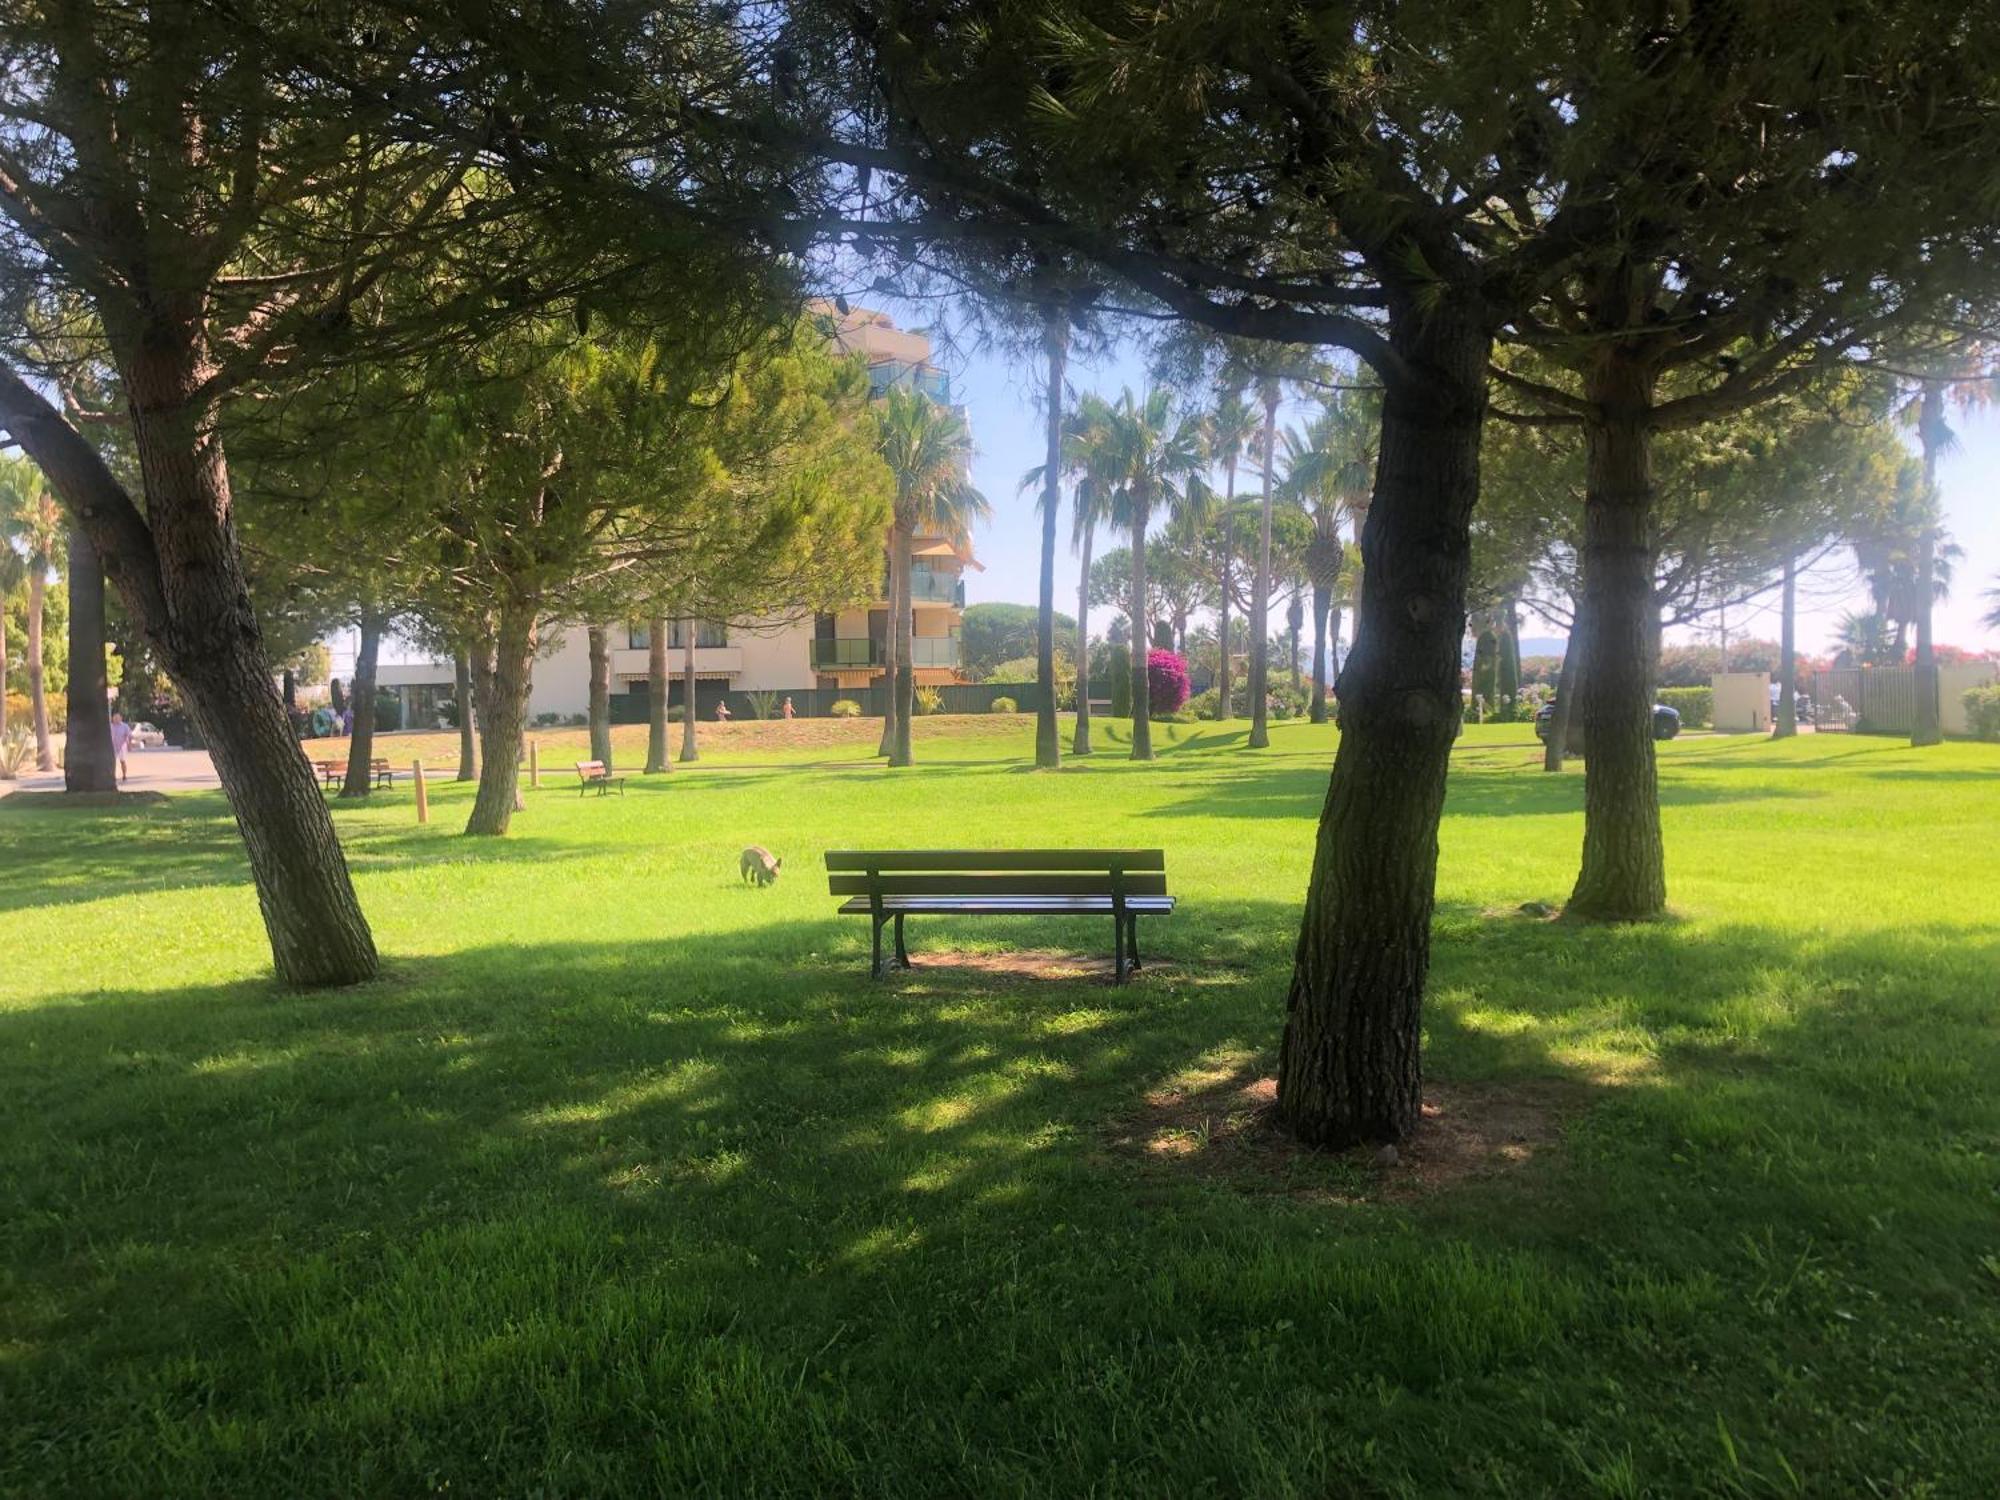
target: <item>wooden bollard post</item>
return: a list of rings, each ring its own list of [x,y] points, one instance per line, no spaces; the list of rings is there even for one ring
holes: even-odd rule
[[[412,770],[415,792],[417,820],[421,825],[428,822],[428,810],[427,791],[423,763],[421,759],[415,759],[412,764]]]
[[[529,743],[530,786],[539,789],[541,785],[539,765],[538,742],[531,739]]]

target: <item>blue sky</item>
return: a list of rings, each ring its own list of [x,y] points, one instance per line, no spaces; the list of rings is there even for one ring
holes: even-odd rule
[[[995,509],[995,518],[975,535],[975,550],[986,572],[970,575],[968,601],[1034,602],[1040,541],[1031,497],[1015,493],[1022,473],[1040,462],[1043,439],[1039,402],[1039,375],[998,355],[976,352],[958,358],[939,356],[952,374],[957,398],[965,404],[976,445],[972,475]],[[2000,407],[1955,418],[1962,446],[1939,466],[1950,531],[1967,554],[1958,565],[1954,594],[1935,616],[1938,642],[2000,652],[2000,633],[1985,630],[1978,621],[1989,607],[1982,592],[2000,583],[2000,509],[1995,492],[2000,480]],[[1845,610],[1865,607],[1866,593],[1844,549],[1801,582],[1800,648],[1814,652],[1823,649]],[[1115,396],[1122,386],[1144,387],[1144,361],[1128,354],[1071,369],[1071,387]],[[1730,636],[1778,634],[1776,591],[1730,617]],[[1058,607],[1073,608],[1076,560],[1065,551],[1058,563]],[[1561,631],[1529,620],[1523,633],[1560,636]],[[1299,422],[1304,412],[1295,407],[1280,419]]]

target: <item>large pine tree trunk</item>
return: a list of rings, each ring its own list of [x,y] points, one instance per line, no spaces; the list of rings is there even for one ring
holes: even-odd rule
[[[46,581],[44,569],[35,563],[29,570],[26,642],[27,664],[37,768],[44,772],[56,770],[56,759],[50,730],[46,697],[43,634]]]
[[[1331,606],[1331,589],[1315,584],[1312,591],[1313,629],[1312,691],[1310,705],[1310,723],[1325,724],[1327,717],[1327,661],[1328,625]]]
[[[696,647],[698,622],[691,617],[681,622],[684,634],[683,659],[683,681],[684,703],[682,741],[679,759],[685,763],[697,762],[699,758],[697,721],[698,717],[698,679]]]
[[[1247,741],[1248,748],[1264,748],[1269,745],[1268,720],[1269,664],[1269,597],[1272,585],[1272,528],[1275,478],[1276,390],[1268,389],[1265,394],[1264,449],[1262,475],[1264,493],[1260,503],[1259,552],[1251,608],[1249,681],[1251,726]]]
[[[1587,473],[1581,565],[1590,628],[1585,638],[1581,691],[1586,753],[1584,842],[1581,868],[1568,905],[1570,914],[1602,920],[1638,920],[1658,916],[1666,906],[1666,884],[1652,724],[1652,667],[1655,630],[1653,489],[1648,421],[1655,377],[1650,369],[1613,352],[1602,356],[1587,377],[1586,392],[1600,414],[1587,425]]]
[[[476,719],[472,687],[472,671],[469,656],[461,649],[454,656],[454,687],[457,709],[459,748],[459,760],[455,779],[463,783],[477,780],[477,764],[475,726]]]
[[[668,658],[668,620],[663,616],[655,616],[649,623],[648,656],[649,708],[648,723],[648,748],[644,774],[657,774],[671,771],[671,759],[668,744],[668,701],[670,693]]]
[[[914,536],[910,529],[898,527],[894,563],[896,603],[893,631],[897,644],[897,660],[893,689],[895,723],[893,744],[889,762],[893,768],[913,765],[912,720],[914,709],[914,616],[912,592],[912,553]]]
[[[372,789],[373,738],[377,701],[377,676],[380,644],[386,621],[380,612],[364,605],[359,616],[359,641],[352,684],[353,700],[353,720],[346,771],[340,796],[344,799],[368,797]]]
[[[481,761],[478,788],[464,833],[474,836],[504,836],[519,801],[519,773],[536,646],[536,608],[532,601],[515,600],[501,606],[490,645],[482,643],[473,666]]]
[[[1067,346],[1067,314],[1060,308],[1048,316],[1044,342],[1047,358],[1045,460],[1038,601],[1037,676],[1041,699],[1037,708],[1036,763],[1039,768],[1056,769],[1061,761],[1054,664],[1055,562],[1061,492],[1060,486],[1062,451],[1064,380]]]
[[[1092,754],[1091,729],[1089,650],[1089,579],[1095,528],[1085,526],[1081,548],[1081,567],[1078,590],[1077,635],[1076,717],[1071,749],[1072,756]]]
[[[610,681],[609,648],[606,628],[600,625],[587,626],[589,675],[588,690],[588,734],[591,759],[602,762],[608,773],[613,766],[610,726]]]
[[[1448,303],[1425,314],[1405,306],[1393,320],[1392,344],[1410,372],[1386,383],[1373,512],[1361,541],[1370,587],[1341,683],[1341,735],[1317,838],[1280,1053],[1278,1099],[1281,1118],[1300,1139],[1319,1146],[1398,1141],[1409,1135],[1419,1119],[1421,1007],[1427,977],[1440,819],[1450,750],[1460,719],[1460,656],[1490,339],[1474,318]]]
[[[103,572],[97,554],[81,527],[70,527],[66,560],[69,574],[68,681],[64,767],[66,792],[107,792],[117,790],[117,768],[110,735],[105,639],[105,601]]]
[[[1773,730],[1773,738],[1794,737],[1797,733],[1797,710],[1795,684],[1797,669],[1796,646],[1796,558],[1788,553],[1783,566],[1781,597],[1780,690]]]
[[[1144,499],[1135,496],[1130,566],[1131,598],[1130,671],[1132,737],[1131,760],[1153,760],[1150,726],[1150,692],[1148,657],[1151,646],[1151,631],[1147,595],[1146,531],[1149,521],[1149,506]]]

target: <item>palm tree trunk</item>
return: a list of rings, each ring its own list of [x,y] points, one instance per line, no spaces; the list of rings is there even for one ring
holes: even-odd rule
[[[43,626],[46,580],[44,567],[31,556],[28,583],[28,598],[26,648],[37,769],[46,772],[56,770],[56,761],[49,726],[45,687],[45,669],[43,649]]]
[[[1151,630],[1147,603],[1146,532],[1149,519],[1149,503],[1135,496],[1133,506],[1130,564],[1132,589],[1130,647],[1132,734],[1131,759],[1145,761],[1153,759],[1150,729],[1150,688],[1147,664],[1151,643]]]
[[[896,696],[897,664],[900,652],[900,635],[896,625],[898,617],[898,592],[896,570],[894,563],[898,545],[896,528],[892,527],[888,533],[885,554],[887,621],[880,688],[883,698],[883,730],[876,755],[886,759],[892,755],[896,746]]]
[[[1773,738],[1793,737],[1797,735],[1796,671],[1796,556],[1788,554],[1784,560],[1781,599],[1781,632],[1779,701],[1773,729]]]
[[[1303,611],[1300,590],[1295,586],[1287,617],[1289,630],[1290,662],[1292,683],[1295,693],[1303,691],[1303,682],[1300,645],[1303,622]]]
[[[1233,582],[1233,503],[1236,478],[1236,462],[1232,459],[1225,467],[1225,501],[1222,514],[1222,548],[1218,632],[1220,652],[1218,671],[1218,721],[1232,718],[1230,662],[1230,599]]]
[[[1264,492],[1260,505],[1259,557],[1252,603],[1250,658],[1251,728],[1247,742],[1248,748],[1265,748],[1269,745],[1268,722],[1268,670],[1269,598],[1272,581],[1272,525],[1274,501],[1277,391],[1273,386],[1263,393],[1266,413],[1262,472]]]
[[[905,767],[913,764],[912,723],[914,708],[914,620],[911,560],[914,536],[912,531],[898,527],[894,565],[896,604],[894,628],[898,657],[894,684],[895,738],[888,764],[893,767]]]
[[[376,682],[380,643],[386,620],[381,613],[365,604],[359,614],[359,640],[351,688],[353,723],[349,747],[347,768],[339,796],[344,799],[367,798],[373,786],[373,736],[376,713]]]
[[[1918,425],[1923,464],[1925,512],[1919,543],[1916,597],[1916,637],[1913,692],[1914,706],[1910,744],[1919,748],[1943,743],[1933,629],[1938,494],[1935,468],[1946,433],[1943,386],[1927,382],[1921,401]]]
[[[1331,603],[1331,589],[1315,583],[1313,590],[1314,643],[1312,673],[1312,693],[1310,705],[1310,723],[1325,724],[1327,716],[1326,700],[1328,625]]]
[[[106,681],[104,576],[97,552],[80,526],[71,526],[68,536],[67,567],[69,584],[68,679],[64,772],[66,792],[109,792],[117,790],[117,766],[111,743]]]
[[[696,724],[698,715],[698,679],[696,663],[697,622],[692,617],[681,621],[684,634],[683,684],[684,706],[682,742],[679,758],[683,763],[699,761]]]
[[[462,782],[471,782],[477,779],[475,716],[472,687],[472,668],[468,653],[461,649],[454,656],[454,687],[458,708],[459,760],[455,780]]]
[[[672,768],[668,744],[667,715],[670,686],[667,650],[668,622],[664,616],[656,616],[649,622],[648,653],[649,710],[648,750],[644,774],[666,773]]]
[[[1037,632],[1037,673],[1040,701],[1037,708],[1036,765],[1042,769],[1059,769],[1061,759],[1054,664],[1055,562],[1061,474],[1064,382],[1068,331],[1067,310],[1059,306],[1048,315],[1044,332],[1047,367],[1046,396],[1047,408]]]
[[[1076,719],[1071,749],[1072,756],[1092,754],[1091,737],[1089,650],[1089,580],[1095,527],[1085,526],[1082,537],[1077,619]]]

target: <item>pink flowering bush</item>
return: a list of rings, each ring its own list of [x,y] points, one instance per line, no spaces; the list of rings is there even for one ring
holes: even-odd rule
[[[1150,712],[1155,716],[1179,712],[1190,696],[1190,683],[1186,660],[1179,654],[1171,651],[1154,649],[1148,654],[1148,695]]]

